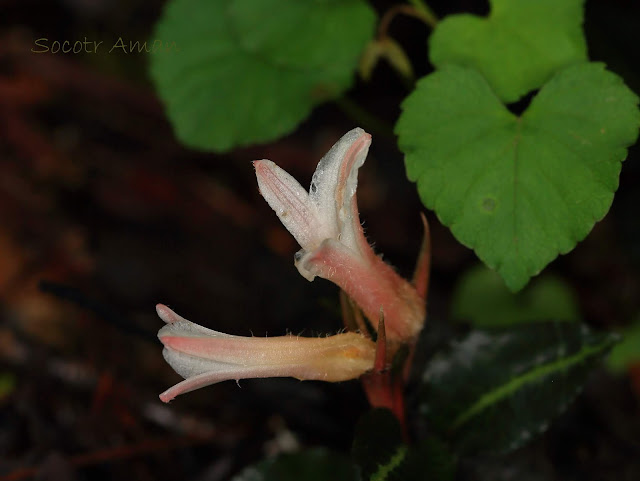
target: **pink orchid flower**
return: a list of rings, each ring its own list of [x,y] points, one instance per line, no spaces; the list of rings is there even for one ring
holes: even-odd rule
[[[357,333],[344,333],[322,338],[308,338],[290,335],[270,338],[233,336],[202,327],[181,317],[166,306],[159,303],[156,307],[158,315],[166,324],[157,335],[164,345],[163,356],[173,369],[186,379],[161,394],[160,399],[167,403],[178,395],[226,380],[274,377],[292,377],[302,380],[319,380],[331,382],[343,381],[357,378],[373,367],[376,349],[372,341]]]
[[[425,294],[397,274],[394,269],[375,254],[365,237],[360,223],[356,197],[357,177],[358,169],[364,164],[371,141],[371,136],[360,128],[355,128],[344,135],[320,161],[313,176],[308,193],[293,177],[269,160],[254,161],[254,165],[261,194],[302,248],[295,256],[295,264],[302,276],[311,281],[317,276],[330,280],[340,287],[353,299],[375,328],[381,311],[384,315],[387,338],[389,342],[411,342],[423,326],[425,314]],[[419,277],[427,276],[426,269],[419,267],[416,272]]]

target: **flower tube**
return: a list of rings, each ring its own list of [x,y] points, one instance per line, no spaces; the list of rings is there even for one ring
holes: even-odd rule
[[[159,303],[156,307],[158,315],[166,324],[157,334],[164,346],[163,356],[173,369],[186,379],[161,394],[160,399],[167,403],[178,395],[213,384],[227,380],[274,377],[292,377],[302,380],[317,380],[336,382],[357,378],[373,367],[376,346],[372,341],[357,333],[345,333],[319,338],[309,338],[290,335],[270,338],[234,336],[211,330],[191,322],[178,315],[166,306]]]

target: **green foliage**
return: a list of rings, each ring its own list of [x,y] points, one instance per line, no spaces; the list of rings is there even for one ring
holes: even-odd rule
[[[613,372],[622,372],[627,369],[633,364],[640,363],[640,317],[633,324],[629,326],[621,333],[623,339],[612,350],[607,360],[607,365]]]
[[[419,411],[431,429],[450,440],[458,452],[465,454],[509,452],[521,446],[546,429],[552,419],[562,412],[583,386],[591,370],[606,354],[615,341],[612,335],[595,333],[576,323],[537,323],[507,330],[472,331],[461,340],[450,344],[447,348],[430,360],[423,372]]]
[[[450,447],[440,439],[433,436],[429,436],[409,451],[406,461],[399,471],[398,481],[408,480],[409,476],[404,473],[419,472],[423,475],[415,479],[421,481],[427,480],[432,481],[454,481],[457,470],[457,458],[451,451]]]
[[[570,64],[586,60],[586,44],[582,30],[583,0],[491,0],[491,12],[487,19],[468,14],[452,15],[440,22],[429,40],[431,62],[438,68],[451,64],[473,67],[483,75],[499,98],[507,102],[515,101],[528,92],[541,86],[557,71]]]
[[[430,437],[418,445],[410,447],[403,443],[401,427],[396,419],[390,411],[385,409],[374,409],[360,418],[357,427],[352,452],[354,460],[357,464],[361,481],[421,481],[426,479],[430,481],[449,481],[453,480],[456,468],[455,460],[445,445],[435,438]]]
[[[608,211],[617,188],[621,162],[626,156],[626,148],[636,141],[640,117],[637,107],[638,99],[617,76],[605,70],[602,64],[584,63],[561,70],[543,87],[522,116],[513,115],[495,95],[483,77],[476,70],[455,66],[449,66],[420,80],[415,90],[403,103],[403,112],[396,126],[400,147],[404,154],[409,179],[418,182],[418,190],[425,205],[434,210],[460,242],[472,248],[485,263],[499,272],[510,289],[518,290],[560,253],[569,252]]]
[[[153,37],[175,42],[179,51],[155,54],[151,59],[151,75],[179,139],[190,147],[207,150],[224,151],[237,146],[275,139],[293,130],[311,111],[315,105],[338,96],[351,85],[361,52],[373,34],[375,13],[363,0],[172,0],[168,3]]]
[[[321,449],[314,449],[294,454],[284,454],[274,458],[266,460],[245,469],[231,480],[233,481],[297,481],[301,480],[310,481],[356,481],[357,477],[352,463],[344,456]]]
[[[574,294],[570,286],[558,278],[547,275],[536,279],[521,292],[514,294],[507,289],[504,282],[496,272],[482,265],[477,265],[462,276],[453,294],[451,314],[452,319],[472,322],[475,327],[504,327],[521,323],[553,320],[562,321],[577,321],[579,317],[578,308]]]
[[[407,447],[403,444],[401,428],[395,417],[388,409],[374,409],[360,419],[357,426],[352,452],[353,457],[359,469],[360,479],[365,480],[386,480],[389,473],[402,462],[406,455]]]

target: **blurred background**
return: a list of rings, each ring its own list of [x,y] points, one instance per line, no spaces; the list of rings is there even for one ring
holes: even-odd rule
[[[379,64],[369,82],[358,81],[345,102],[321,106],[291,135],[271,144],[241,149],[222,155],[190,151],[177,143],[147,75],[149,54],[102,48],[95,52],[37,53],[36,39],[114,43],[149,39],[164,2],[155,0],[0,0],[0,479],[92,480],[111,479],[168,480],[223,480],[265,456],[315,444],[348,451],[357,418],[368,406],[358,383],[327,384],[280,379],[224,383],[182,397],[166,406],[156,396],[180,379],[163,360],[156,333],[163,323],[155,316],[155,304],[162,301],[188,319],[216,330],[242,335],[335,333],[341,326],[337,288],[322,279],[308,284],[292,265],[297,245],[258,193],[251,160],[269,157],[307,186],[318,160],[345,131],[367,122],[350,105],[359,105],[388,125],[394,123],[407,87],[385,63]],[[640,365],[616,374],[599,371],[572,408],[533,446],[517,454],[539,479],[640,480]],[[545,270],[568,285],[579,317],[595,328],[623,329],[640,316],[640,159],[637,145],[630,151],[610,213],[573,252],[556,260]],[[368,162],[360,172],[358,196],[362,221],[377,250],[403,274],[410,275],[421,239],[420,203],[414,186],[406,180],[402,158],[392,137],[376,131]],[[640,2],[632,0],[587,0],[585,25],[591,59],[603,61],[635,91],[640,93]],[[472,252],[460,245],[431,213],[427,213],[432,231],[432,277],[428,315],[434,319],[449,319],[459,280],[478,263]],[[419,77],[429,72],[424,39],[429,30],[414,18],[398,17],[389,32],[407,49]],[[438,16],[460,12],[487,13],[488,2],[476,0],[429,1]],[[372,1],[381,15],[396,2]]]

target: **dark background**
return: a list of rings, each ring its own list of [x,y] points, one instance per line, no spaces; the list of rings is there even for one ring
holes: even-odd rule
[[[155,315],[154,304],[164,302],[189,319],[216,330],[242,335],[335,333],[341,326],[336,287],[323,280],[307,283],[292,265],[297,246],[258,193],[250,160],[269,157],[307,185],[318,160],[343,133],[361,123],[333,103],[319,107],[293,134],[276,142],[219,155],[186,150],[176,141],[146,73],[150,54],[111,52],[51,55],[31,53],[36,38],[114,42],[149,39],[164,2],[153,0],[0,0],[0,479],[94,480],[111,479],[168,480],[222,480],[266,455],[303,446],[321,445],[348,451],[355,422],[367,405],[358,383],[327,384],[279,379],[224,383],[183,396],[167,407],[156,395],[180,379],[163,360],[155,333],[162,323]],[[509,458],[533,479],[640,480],[640,369],[623,378],[597,372],[582,396],[542,439]],[[619,191],[609,214],[575,250],[547,267],[575,288],[584,320],[598,329],[624,326],[640,313],[639,148],[633,147],[623,167]],[[413,185],[408,182],[393,138],[375,134],[368,162],[360,172],[358,198],[368,237],[401,273],[409,275],[420,243],[422,208]],[[633,0],[588,0],[585,25],[591,59],[603,61],[636,92],[640,92],[640,2]],[[428,212],[432,230],[433,266],[428,315],[446,320],[453,285],[462,273],[478,261]],[[381,63],[368,84],[358,81],[348,97],[389,124],[395,123],[406,88],[393,71]],[[389,30],[411,55],[418,77],[431,71],[426,58],[426,26],[411,18],[398,17]],[[486,14],[488,2],[454,0],[429,2],[439,16],[464,11]],[[504,460],[488,460],[470,476],[489,480],[506,465]],[[381,14],[395,2],[375,1],[374,5]]]

